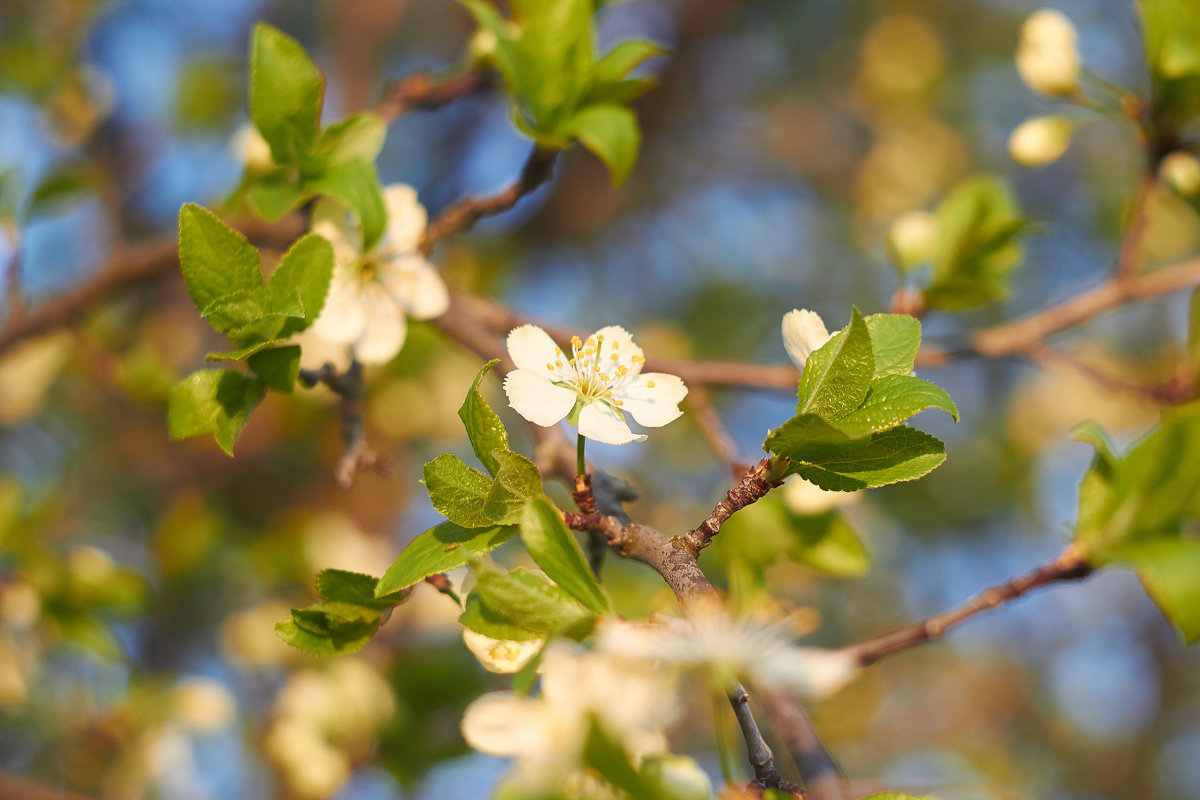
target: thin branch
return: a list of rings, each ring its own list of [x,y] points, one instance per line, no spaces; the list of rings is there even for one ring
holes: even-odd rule
[[[836,763],[824,747],[806,713],[791,695],[780,692],[767,692],[760,698],[779,737],[795,760],[797,768],[804,779],[806,788],[812,800],[850,800],[849,788]]]
[[[1028,573],[987,589],[951,611],[901,629],[886,635],[845,647],[842,651],[853,656],[860,666],[866,666],[890,655],[939,638],[951,628],[976,615],[1016,599],[1035,589],[1059,582],[1083,579],[1094,571],[1080,550],[1069,545],[1058,557]]]
[[[771,457],[764,457],[754,468],[746,472],[738,482],[714,508],[707,518],[698,526],[688,531],[682,538],[682,543],[693,555],[697,554],[710,543],[712,539],[719,531],[722,524],[737,511],[755,502],[765,496],[771,489],[783,483],[772,476]]]
[[[456,203],[445,210],[427,226],[420,245],[421,251],[427,255],[431,253],[437,243],[451,234],[468,229],[480,218],[501,213],[512,208],[521,198],[537,189],[551,177],[558,152],[535,147],[527,160],[517,181],[495,195],[469,197]]]
[[[442,107],[468,95],[490,88],[493,79],[484,72],[473,70],[452,76],[435,77],[428,72],[422,71],[392,82],[386,88],[374,110],[385,122],[389,122],[401,115],[413,110],[432,110]]]
[[[355,359],[345,372],[338,372],[332,364],[325,364],[318,370],[301,370],[300,381],[310,388],[320,383],[326,386],[339,396],[339,407],[344,451],[335,469],[335,481],[343,488],[349,488],[359,470],[369,469],[382,476],[389,474],[388,459],[370,448],[365,439],[365,425],[362,406],[362,397],[364,390],[362,365]]]
[[[773,753],[763,737],[750,707],[750,698],[744,686],[739,682],[735,682],[727,696],[733,709],[746,744],[748,760],[754,771],[754,783],[759,790],[770,788],[788,793],[798,798],[804,798],[805,794],[800,787],[782,779],[775,766]]]
[[[1149,223],[1148,207],[1150,198],[1157,185],[1156,162],[1151,158],[1147,172],[1140,182],[1134,200],[1130,221],[1119,251],[1114,275],[1116,280],[1128,280],[1138,273],[1141,263],[1142,246]]]

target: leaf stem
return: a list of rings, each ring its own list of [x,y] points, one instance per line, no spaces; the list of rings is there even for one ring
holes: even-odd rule
[[[577,475],[582,476],[587,475],[585,457],[585,438],[581,433],[577,437]]]

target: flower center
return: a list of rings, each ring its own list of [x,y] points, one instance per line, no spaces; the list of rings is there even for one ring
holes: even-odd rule
[[[560,348],[555,349],[556,361],[545,364],[553,383],[576,392],[582,400],[586,402],[599,401],[615,408],[624,404],[613,396],[615,391],[631,380],[631,367],[644,363],[645,359],[640,355],[620,352],[620,341],[606,341],[603,334],[596,334],[585,341],[576,336],[572,336],[572,356],[568,359]]]

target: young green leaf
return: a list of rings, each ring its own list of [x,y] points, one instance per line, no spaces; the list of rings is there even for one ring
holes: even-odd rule
[[[596,580],[575,537],[565,525],[556,507],[546,497],[536,497],[526,502],[520,525],[521,537],[535,563],[557,584],[569,592],[586,607],[597,614],[612,614],[612,605]]]
[[[947,411],[957,423],[959,415],[956,405],[946,392],[934,384],[909,375],[886,375],[873,381],[867,394],[860,406],[848,414],[834,421],[834,425],[852,438],[860,438],[871,433],[886,431],[926,409],[935,408]]]
[[[1191,0],[1138,0],[1137,5],[1141,23],[1144,45],[1148,66],[1157,79],[1169,81],[1200,75],[1200,7]]]
[[[815,414],[830,420],[838,419],[858,407],[868,392],[875,369],[871,340],[865,320],[856,307],[852,312],[852,322],[843,330],[838,332],[824,345],[809,356],[799,384],[797,414]]]
[[[377,597],[376,592],[378,581],[375,577],[357,572],[335,569],[324,569],[317,575],[317,588],[320,595],[328,601],[335,601],[379,609],[391,608],[404,598],[394,595],[389,597],[387,592]]]
[[[430,575],[447,572],[476,560],[505,542],[516,533],[516,526],[498,526],[468,529],[451,522],[445,522],[424,532],[413,539],[379,581],[377,592],[382,596],[403,590],[419,582]]]
[[[289,345],[260,351],[249,356],[246,362],[267,388],[284,393],[291,393],[299,376],[301,352],[299,345]]]
[[[285,172],[277,172],[259,178],[243,188],[246,201],[257,215],[269,221],[278,221],[298,206],[310,196],[309,192],[297,186],[295,180]]]
[[[1131,540],[1111,552],[1113,560],[1125,563],[1135,569],[1147,593],[1158,606],[1167,619],[1176,626],[1188,644],[1200,641],[1200,540],[1180,537]]]
[[[449,520],[466,528],[482,528],[494,526],[495,522],[484,511],[493,482],[457,457],[449,454],[443,454],[426,464],[423,471],[423,478],[432,503],[435,509]]]
[[[915,318],[909,315],[880,313],[867,316],[865,320],[870,337],[875,364],[874,379],[889,375],[899,375],[906,376],[912,374],[921,338],[921,323]]]
[[[604,730],[596,716],[592,714],[583,751],[584,762],[604,780],[638,800],[672,800],[676,795],[665,791],[654,781],[641,774],[633,764],[619,741],[609,736]]]
[[[243,235],[230,228],[209,210],[194,204],[185,204],[179,212],[180,243],[179,248],[180,265],[186,288],[197,309],[203,312],[219,299],[238,292],[256,292],[263,284],[259,253]]]
[[[276,635],[284,641],[310,654],[320,656],[331,656],[351,653],[361,649],[378,629],[381,622],[380,611],[356,604],[336,601],[327,601],[302,609],[293,609],[291,618],[277,623],[275,627]]]
[[[203,370],[191,374],[172,389],[169,400],[168,425],[171,438],[176,440],[211,434],[222,449],[231,457],[233,446],[244,426],[250,413],[262,399],[265,389],[261,382],[230,371],[216,370]]]
[[[314,151],[313,159],[320,162],[322,168],[339,165],[355,160],[359,160],[369,163],[374,162],[382,147],[386,136],[386,127],[379,115],[365,110],[339,122],[332,124],[323,131]]]
[[[647,60],[667,54],[666,49],[656,43],[645,40],[628,40],[620,43],[594,63],[592,70],[592,81],[597,84],[614,83],[623,79],[634,69]]]
[[[1105,521],[1104,516],[1110,500],[1112,485],[1120,459],[1106,433],[1095,423],[1083,423],[1071,431],[1075,440],[1091,444],[1095,449],[1095,455],[1080,484],[1077,531],[1091,531],[1100,529]]]
[[[865,575],[870,569],[870,556],[861,538],[841,514],[832,510],[816,516],[800,516],[787,511],[789,526],[794,538],[787,552],[793,561],[833,577],[844,578],[856,578]]]
[[[469,629],[493,638],[519,641],[563,635],[580,640],[590,632],[595,622],[595,616],[565,591],[536,573],[521,568],[505,573],[490,569],[479,570],[476,585],[468,597],[460,622]]]
[[[505,450],[494,450],[493,454],[500,466],[484,504],[483,512],[494,522],[500,524],[514,524],[521,521],[526,502],[532,498],[542,496],[542,480],[536,465],[522,455]]]
[[[369,251],[377,243],[383,232],[387,222],[387,213],[383,201],[382,191],[375,165],[358,159],[327,168],[307,179],[303,187],[310,193],[321,194],[334,198],[358,215],[363,235],[363,252]]]
[[[262,350],[286,344],[286,340],[272,340],[262,341],[232,350],[226,351],[210,351],[206,356],[206,361],[243,361]]]
[[[274,160],[280,164],[296,164],[311,151],[318,132],[325,85],[324,77],[298,42],[269,25],[260,23],[254,28],[251,52],[250,110],[253,121],[270,147]]]
[[[899,426],[860,440],[847,439],[841,442],[824,441],[806,445],[790,457],[795,462],[791,470],[826,490],[845,491],[876,487],[923,477],[946,460],[944,444],[936,437],[906,426]]]
[[[317,234],[310,233],[296,241],[284,255],[268,282],[266,290],[267,307],[271,313],[287,314],[298,305],[301,316],[288,320],[279,334],[280,339],[305,330],[317,319],[324,304],[331,280],[334,266],[334,256],[332,246],[328,240]]]
[[[500,468],[499,462],[493,454],[494,450],[509,450],[507,433],[502,421],[483,398],[478,389],[480,382],[493,366],[498,363],[498,359],[493,359],[483,366],[477,374],[458,413],[476,456],[492,476],[495,476]]]
[[[623,184],[632,170],[637,158],[641,137],[636,117],[631,110],[623,106],[609,104],[588,106],[577,113],[567,122],[561,132],[566,136],[578,139],[584,146],[603,161],[609,169],[614,187]]]

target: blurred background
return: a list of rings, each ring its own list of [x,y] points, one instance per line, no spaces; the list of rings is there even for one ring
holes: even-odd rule
[[[457,727],[468,701],[508,682],[483,671],[460,642],[454,602],[422,585],[363,652],[334,660],[313,659],[279,642],[271,629],[293,606],[313,602],[315,572],[332,566],[380,575],[410,539],[438,520],[418,482],[422,462],[442,452],[470,452],[455,413],[480,363],[428,324],[414,323],[399,359],[368,376],[367,440],[391,457],[391,476],[362,475],[345,491],[331,477],[341,447],[335,399],[322,389],[267,397],[229,460],[208,440],[171,444],[165,425],[165,393],[215,345],[172,269],[101,301],[65,329],[15,345],[0,356],[0,769],[5,797],[206,798],[484,798],[505,762],[467,751]],[[1107,119],[1080,129],[1064,159],[1038,171],[1013,165],[1005,144],[1016,124],[1053,106],[1023,87],[1011,60],[1021,22],[1037,5],[1023,0],[759,0],[632,0],[605,11],[602,43],[638,35],[665,43],[674,55],[648,65],[662,84],[637,104],[646,139],[634,176],[616,192],[600,162],[578,150],[559,163],[553,183],[439,248],[435,260],[451,284],[497,298],[520,313],[579,331],[621,323],[654,355],[782,363],[781,314],[805,306],[840,328],[852,306],[882,312],[900,281],[885,257],[885,230],[901,212],[930,207],[962,177],[988,170],[1011,180],[1026,215],[1038,223],[1008,301],[965,314],[932,313],[924,321],[926,339],[952,348],[967,332],[1068,298],[1108,275],[1143,162],[1131,126]],[[463,8],[443,0],[5,0],[0,7],[0,264],[32,308],[87,283],[132,244],[171,242],[182,202],[220,203],[242,176],[234,134],[246,121],[246,60],[250,26],[265,19],[301,41],[329,76],[326,116],[333,120],[377,102],[386,80],[454,65],[473,29]],[[1060,586],[973,621],[941,643],[886,660],[812,712],[834,755],[865,788],[909,788],[946,798],[1194,798],[1200,796],[1200,653],[1186,650],[1130,573],[1103,573],[1083,584]],[[702,562],[716,583],[764,586],[810,621],[808,643],[839,646],[936,613],[1055,555],[1069,538],[1079,480],[1092,451],[1067,435],[1073,424],[1093,418],[1127,444],[1155,421],[1157,408],[1071,371],[979,358],[920,373],[949,390],[963,412],[961,425],[932,414],[917,423],[947,441],[948,463],[923,481],[870,492],[836,517],[866,543],[819,555],[803,545],[811,525],[778,497],[736,517]],[[531,146],[512,128],[503,96],[483,92],[435,112],[413,112],[392,123],[379,164],[382,181],[413,184],[432,215],[467,193],[496,191],[515,178]],[[594,462],[642,488],[633,516],[670,532],[696,525],[729,485],[729,472],[688,414],[641,445],[589,448]],[[1139,303],[1062,337],[1059,343],[1092,366],[1148,383],[1172,377],[1185,329],[1186,293]],[[1143,93],[1148,80],[1130,0],[1063,0],[1054,4],[1075,22],[1086,67]],[[787,394],[715,389],[711,395],[744,460],[756,459],[764,432],[793,413]],[[1200,247],[1200,217],[1165,191],[1152,198],[1146,264],[1171,264]],[[672,743],[720,779],[713,734],[727,736],[733,718],[699,686]],[[604,580],[628,617],[675,606],[654,572],[609,558]],[[492,381],[491,397],[528,453],[533,444]]]

